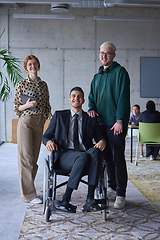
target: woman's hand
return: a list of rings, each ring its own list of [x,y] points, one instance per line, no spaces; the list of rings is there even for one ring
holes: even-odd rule
[[[31,101],[30,97],[25,104],[19,106],[18,110],[20,111],[24,111],[24,110],[32,107],[37,106],[37,102],[35,101]]]
[[[31,101],[30,97],[24,105],[26,106],[26,109],[29,108],[37,106],[37,102],[34,100],[35,101]]]

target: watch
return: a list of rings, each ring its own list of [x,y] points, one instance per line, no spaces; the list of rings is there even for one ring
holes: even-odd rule
[[[122,124],[122,121],[118,120],[117,119],[117,124]]]

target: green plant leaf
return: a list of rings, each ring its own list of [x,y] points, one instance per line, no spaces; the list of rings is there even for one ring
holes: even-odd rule
[[[0,39],[5,31],[5,29],[4,29],[0,36]]]
[[[4,78],[3,85],[0,92],[0,100],[3,101],[8,100],[10,96],[10,89],[7,78],[5,76]]]
[[[7,73],[7,76],[5,76],[0,70],[0,87],[1,85],[0,94],[0,100],[3,101],[7,100],[10,96],[10,88],[8,79],[12,83],[14,87],[18,84],[17,83],[23,79],[22,73],[20,67],[20,65],[21,61],[17,58],[14,57],[10,55],[9,51],[6,49],[4,49],[0,51],[0,63],[2,60],[2,68],[5,68]],[[1,38],[5,30],[4,28],[4,30],[0,36],[0,38]]]

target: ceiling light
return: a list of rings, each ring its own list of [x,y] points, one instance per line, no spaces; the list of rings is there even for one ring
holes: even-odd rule
[[[110,3],[106,3],[106,1],[104,0],[104,1],[103,3],[104,7],[108,8],[106,7],[111,8],[112,8],[116,6],[118,4]]]
[[[112,8],[117,6],[117,4],[113,4],[109,3],[105,5],[107,6],[105,7]]]
[[[146,17],[118,17],[114,16],[116,17],[110,16],[94,16],[94,20],[106,20],[121,21],[154,21],[154,18]]]
[[[59,4],[52,3],[51,6],[51,11],[56,12],[62,13],[67,12],[69,8],[69,4],[62,3],[61,5],[61,3]]]
[[[51,15],[35,14],[13,14],[13,18],[24,18],[28,19],[32,18],[37,19],[75,19],[75,16],[73,15]]]

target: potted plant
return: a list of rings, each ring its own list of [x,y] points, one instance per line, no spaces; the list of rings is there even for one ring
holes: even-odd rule
[[[3,129],[4,133],[2,138],[6,140],[6,102],[9,98],[11,94],[10,82],[12,83],[14,87],[17,85],[18,81],[22,80],[22,73],[20,67],[20,65],[21,61],[17,58],[14,57],[10,55],[9,51],[6,49],[2,49],[0,52],[0,60],[1,70],[4,68],[5,68],[7,74],[6,75],[1,71],[0,72],[0,102],[1,100],[4,104],[4,113],[3,111],[4,119],[4,124]],[[5,28],[0,36],[0,38],[1,38],[5,30]],[[5,141],[0,141],[0,146],[3,142]]]
[[[9,98],[11,93],[10,85],[10,81],[12,83],[14,87],[17,85],[18,81],[22,80],[22,73],[19,65],[21,62],[19,59],[14,57],[10,55],[8,50],[6,49],[4,49],[0,51],[0,63],[3,69],[4,68],[5,68],[7,73],[7,77],[1,70],[0,73],[0,101],[4,101],[3,102]],[[1,38],[5,30],[5,28],[0,36],[0,38]]]

